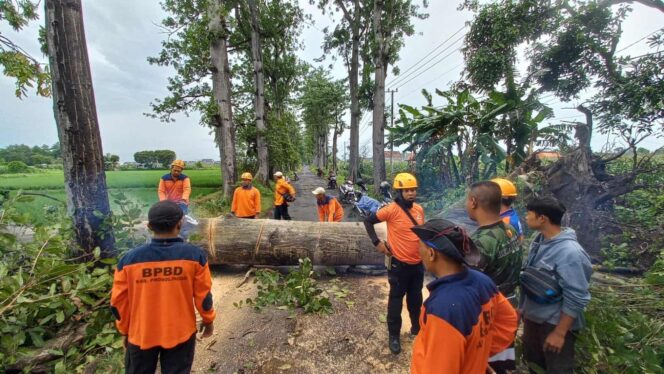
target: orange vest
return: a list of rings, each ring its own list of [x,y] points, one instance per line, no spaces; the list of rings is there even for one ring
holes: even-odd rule
[[[189,177],[181,173],[176,181],[175,181],[170,173],[163,176],[160,180],[158,191],[159,199],[160,201],[169,200],[177,203],[184,202],[188,204],[191,191],[191,186]]]
[[[274,205],[277,206],[284,205],[285,201],[282,194],[288,193],[295,197],[296,192],[294,188],[283,178],[279,178],[276,183],[275,191],[274,196]]]
[[[387,224],[387,241],[393,256],[398,260],[410,264],[416,264],[421,262],[419,251],[419,239],[411,230],[413,223],[400,206],[395,201],[380,209],[376,213],[377,219]],[[424,210],[419,204],[415,203],[409,211],[412,217],[420,224],[424,224]]]
[[[158,346],[168,349],[186,341],[196,332],[196,309],[205,323],[212,323],[215,318],[211,288],[211,278],[206,255],[200,248],[183,242],[182,238],[153,239],[151,243],[131,250],[120,259],[115,272],[111,298],[111,309],[116,319],[116,325],[121,334],[127,336],[130,343],[137,345],[143,350]]]
[[[259,214],[261,210],[261,200],[260,191],[253,187],[247,189],[243,187],[237,187],[234,191],[231,210],[236,216],[242,218],[249,217],[253,217]]]
[[[326,196],[326,198],[330,198],[326,204],[317,204],[318,213],[320,222],[338,222],[342,221],[344,214],[343,208],[336,198],[330,196]]]

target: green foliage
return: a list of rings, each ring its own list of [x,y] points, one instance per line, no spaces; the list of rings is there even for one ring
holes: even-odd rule
[[[45,145],[32,147],[25,145],[10,145],[4,148],[0,148],[0,160],[4,160],[5,162],[20,161],[28,165],[33,166],[44,164],[53,164],[60,156],[60,147],[59,143],[56,143],[51,146]]]
[[[649,284],[660,287],[664,289],[664,250],[662,250],[654,263],[646,274],[645,281]]]
[[[664,361],[664,316],[661,311],[664,310],[663,288],[649,287],[638,282],[623,283],[614,285],[598,285],[591,288],[592,299],[586,312],[587,327],[579,334],[577,343],[578,365],[582,373],[661,373],[661,366]]]
[[[8,172],[13,173],[25,173],[29,171],[29,166],[21,161],[12,161],[8,163],[7,168]]]
[[[151,168],[160,167],[166,168],[170,168],[170,164],[176,159],[176,152],[169,150],[157,150],[153,151],[141,151],[134,153],[134,159],[137,163],[145,165]]]
[[[3,73],[8,77],[15,79],[16,88],[15,95],[19,98],[26,96],[28,89],[36,86],[37,94],[41,96],[50,96],[51,82],[48,70],[34,58],[27,53],[19,46],[6,37],[0,35],[0,65],[4,69]],[[39,3],[29,0],[3,1],[0,1],[0,21],[5,21],[16,31],[20,31],[31,21],[38,19],[38,15],[36,10]]]
[[[100,249],[94,250],[94,260],[87,262],[69,258],[74,245],[70,218],[60,210],[46,211],[47,219],[44,224],[35,224],[30,216],[19,212],[16,205],[31,198],[20,194],[10,198],[0,197],[0,257],[0,330],[2,334],[0,341],[0,369],[6,370],[18,363],[24,371],[32,369],[58,373],[83,372],[88,365],[95,365],[95,372],[120,372],[122,365],[122,338],[115,328],[109,306],[109,294],[112,284],[112,268],[116,259],[100,259]],[[121,212],[106,223],[115,231],[117,248],[123,251],[138,243],[133,227],[137,221],[138,213],[136,206],[121,195],[116,195],[116,202],[122,204]],[[16,235],[10,227],[22,227],[34,232],[33,236]],[[69,336],[79,337],[72,343],[61,345],[56,341]],[[35,361],[38,351],[51,356],[47,362]]]
[[[280,309],[293,309],[300,308],[306,313],[330,314],[333,310],[329,297],[325,296],[324,290],[318,286],[310,258],[300,259],[298,269],[292,270],[285,278],[278,272],[270,270],[260,270],[256,272],[255,284],[257,282],[258,294],[255,299],[247,299],[246,303],[253,306],[257,311],[269,306],[275,306]],[[348,294],[337,287],[336,291],[344,297]],[[241,307],[242,303],[235,303],[235,307]]]

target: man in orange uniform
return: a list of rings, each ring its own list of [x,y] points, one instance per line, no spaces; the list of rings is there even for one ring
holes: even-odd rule
[[[403,303],[403,297],[406,296],[406,301],[411,323],[410,335],[417,335],[420,329],[419,322],[420,308],[422,304],[422,291],[424,274],[419,251],[419,238],[411,231],[412,227],[424,223],[424,210],[419,204],[415,203],[418,185],[415,177],[408,173],[400,173],[395,177],[393,188],[398,192],[395,200],[367,218],[364,222],[368,235],[378,250],[391,258],[388,265],[388,279],[390,287],[387,310],[387,321],[389,337],[388,344],[392,353],[397,354],[401,351],[400,336],[402,322],[401,315]],[[388,234],[386,243],[379,240],[374,229],[374,225],[380,222],[386,222]]]
[[[330,195],[326,195],[326,190],[322,187],[317,187],[312,193],[316,196],[318,213],[320,222],[340,222],[343,220],[344,214],[343,208],[336,198]]]
[[[126,354],[125,359],[126,373],[154,373],[159,359],[162,373],[190,373],[194,354],[197,327],[194,306],[202,318],[203,338],[212,336],[215,316],[211,291],[211,277],[205,252],[198,247],[185,243],[178,237],[184,212],[172,201],[163,201],[151,206],[148,215],[148,227],[155,233],[151,242],[131,250],[120,259],[115,272],[111,298],[111,309],[116,319],[116,326],[125,339]]]
[[[296,192],[294,188],[285,180],[282,172],[277,171],[274,175],[276,186],[275,185],[274,204],[274,218],[278,220],[292,220],[288,212],[288,199],[295,197]]]
[[[189,200],[191,192],[191,185],[189,177],[182,173],[185,167],[185,163],[181,160],[174,160],[171,165],[171,172],[161,177],[158,189],[159,202],[167,200],[172,201],[179,205],[186,215],[188,212]]]
[[[241,218],[254,219],[260,214],[261,208],[261,198],[260,191],[252,186],[252,174],[246,172],[241,175],[241,186],[235,189],[232,201],[231,211],[236,217]]]
[[[421,329],[414,343],[411,364],[411,373],[480,374],[487,372],[489,356],[501,351],[510,345],[514,339],[517,327],[517,315],[511,304],[499,291],[491,279],[482,273],[468,268],[465,263],[476,263],[480,253],[465,232],[452,222],[442,219],[435,219],[412,229],[421,240],[419,252],[426,269],[438,278],[427,285],[430,295],[422,306]]]

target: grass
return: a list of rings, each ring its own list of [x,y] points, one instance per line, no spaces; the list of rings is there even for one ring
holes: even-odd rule
[[[41,190],[62,189],[64,185],[64,173],[60,170],[49,170],[42,173],[20,174],[7,174],[0,176],[0,190]],[[107,184],[110,189],[119,188],[152,188],[156,190],[159,182],[159,178],[168,172],[168,170],[134,170],[130,171],[110,171],[106,172]],[[201,170],[191,170],[185,171],[185,174],[191,178],[192,186],[198,188],[202,187],[219,188],[221,175],[219,169],[203,169]]]

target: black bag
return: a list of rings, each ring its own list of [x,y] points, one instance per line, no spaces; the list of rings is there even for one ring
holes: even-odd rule
[[[562,300],[562,290],[558,282],[558,280],[554,272],[549,270],[532,266],[526,266],[520,274],[520,284],[523,291],[532,299],[539,304],[553,304]]]
[[[288,193],[283,193],[282,196],[286,202],[293,202],[297,199],[295,197]]]

